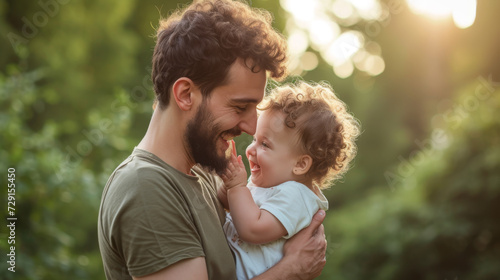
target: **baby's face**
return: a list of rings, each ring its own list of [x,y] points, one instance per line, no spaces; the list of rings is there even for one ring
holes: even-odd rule
[[[295,180],[293,170],[299,155],[296,146],[296,136],[293,130],[285,126],[284,121],[284,115],[279,112],[274,112],[267,110],[262,113],[257,122],[256,132],[252,143],[247,147],[246,154],[250,164],[251,174],[251,180],[256,186],[263,187],[272,187],[291,180]]]

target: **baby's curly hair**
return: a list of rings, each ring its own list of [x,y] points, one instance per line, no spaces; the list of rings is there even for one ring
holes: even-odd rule
[[[170,98],[170,92],[174,82],[181,77],[188,77],[200,88],[204,96],[208,96],[214,88],[224,83],[230,66],[239,58],[243,59],[249,68],[254,72],[265,70],[272,78],[279,79],[286,76],[287,45],[283,36],[271,27],[272,17],[269,12],[250,7],[242,1],[222,0],[202,0],[197,1],[183,9],[175,11],[166,19],[161,20],[156,34],[157,40],[152,61],[152,79],[157,101],[161,109],[167,108]]]
[[[285,117],[284,123],[288,128],[296,130],[299,150],[312,157],[312,165],[307,174],[308,178],[312,179],[313,183],[321,189],[325,189],[344,174],[349,168],[349,164],[356,154],[357,149],[354,142],[360,133],[360,126],[358,121],[348,112],[345,104],[336,96],[331,88],[325,84],[309,84],[305,82],[300,82],[296,85],[291,85],[275,88],[259,107],[259,110],[269,110],[284,113]]]

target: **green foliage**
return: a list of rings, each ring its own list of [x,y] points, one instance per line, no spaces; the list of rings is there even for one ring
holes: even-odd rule
[[[1,156],[3,160],[0,164],[2,171],[12,167],[16,169],[16,233],[16,252],[17,258],[16,279],[57,278],[61,275],[75,275],[90,276],[88,270],[89,258],[96,258],[95,245],[77,251],[73,249],[88,241],[88,232],[84,229],[89,228],[90,219],[83,219],[75,215],[81,216],[93,212],[98,197],[94,175],[81,169],[69,175],[76,179],[70,184],[61,184],[55,172],[65,156],[64,152],[54,147],[62,145],[57,139],[60,133],[56,123],[48,121],[39,129],[35,130],[29,126],[29,122],[35,120],[40,109],[46,101],[34,84],[43,77],[43,71],[22,72],[13,65],[7,75],[0,77],[2,107],[0,115],[0,126],[3,132]],[[12,274],[7,271],[6,262],[3,262],[1,272],[7,279],[14,279]],[[73,205],[84,211],[66,211],[69,205]],[[73,199],[77,192],[83,199]],[[6,251],[6,243],[2,242],[0,246]],[[100,267],[97,262],[90,265]],[[2,235],[2,240],[6,240],[6,236]],[[94,248],[94,252],[86,250]],[[87,189],[81,192],[82,187]]]
[[[3,45],[7,47],[0,60],[4,62],[0,79],[0,127],[2,131],[0,168],[5,171],[11,167],[16,169],[16,274],[7,271],[7,262],[0,263],[0,279],[104,279],[97,239],[97,216],[102,189],[109,175],[119,162],[127,156],[138,139],[132,139],[130,128],[133,124],[133,116],[139,118],[151,110],[151,90],[142,84],[143,73],[136,73],[133,67],[137,36],[124,27],[131,12],[131,5],[117,1],[88,1],[84,2],[44,1],[53,4],[51,14],[36,2],[19,1],[3,3],[1,12],[9,11],[9,17],[2,18],[2,35]],[[45,13],[47,20],[44,24],[36,19],[37,14]],[[10,39],[15,35],[25,39],[11,45]],[[7,252],[9,243],[1,242],[2,252]],[[7,234],[2,230],[1,240],[7,240]],[[130,79],[132,72],[137,79]],[[27,21],[34,26],[29,27]]]
[[[130,97],[125,91],[118,91],[115,95],[114,109],[107,111],[89,110],[87,118],[89,125],[74,137],[80,140],[73,146],[61,141],[67,122],[57,122],[49,119],[38,125],[35,120],[43,115],[44,108],[50,101],[50,97],[41,93],[37,83],[44,78],[45,73],[41,70],[26,72],[15,65],[9,65],[8,73],[0,75],[0,128],[3,132],[0,155],[3,160],[0,164],[0,169],[16,168],[16,200],[15,215],[18,219],[16,223],[16,279],[98,279],[104,277],[97,243],[96,222],[102,189],[110,173],[118,162],[126,157],[133,142],[126,137],[131,123],[131,115],[140,113],[141,105],[132,102]],[[7,264],[3,261],[1,268],[2,279],[14,279],[12,273],[7,272]],[[8,245],[5,241],[0,244],[2,251],[7,251]],[[7,240],[7,235],[2,232],[1,240]]]
[[[423,159],[414,165],[417,169],[415,173],[401,180],[395,189],[382,189],[368,198],[343,209],[332,215],[326,226],[330,238],[337,246],[330,251],[329,263],[322,279],[486,279],[495,279],[500,273],[498,262],[500,255],[500,226],[494,213],[500,213],[500,127],[500,89],[484,91],[481,99],[474,90],[485,86],[475,80],[465,94],[456,99],[457,104],[474,101],[478,104],[453,128],[448,127],[444,134],[447,147],[442,150],[436,147],[421,151]]]

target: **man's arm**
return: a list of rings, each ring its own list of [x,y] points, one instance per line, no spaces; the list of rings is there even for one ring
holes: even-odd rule
[[[312,279],[319,276],[326,263],[325,255],[326,251],[326,240],[322,223],[325,217],[325,211],[319,210],[313,217],[310,225],[299,232],[286,242],[284,248],[284,256],[282,260],[265,272],[258,276],[251,280],[295,280]]]
[[[188,280],[208,280],[208,276],[206,264],[204,257],[195,257],[197,258],[186,259],[182,260],[159,271],[155,273],[141,277],[133,277],[134,280],[175,280],[179,279]]]
[[[258,276],[251,280],[295,280],[312,279],[319,276],[326,263],[325,257],[326,247],[326,242],[322,223],[325,217],[325,212],[321,210],[314,216],[310,225],[302,230],[285,243],[284,252],[284,256],[280,262],[265,272]],[[171,279],[202,280],[208,279],[208,276],[204,257],[198,257],[196,258],[182,260],[164,269],[152,274],[141,277],[132,277],[136,280],[167,280]]]

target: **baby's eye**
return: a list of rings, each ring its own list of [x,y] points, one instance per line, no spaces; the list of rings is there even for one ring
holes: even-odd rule
[[[263,147],[268,148],[269,148],[269,145],[265,142],[263,142],[261,143]]]

